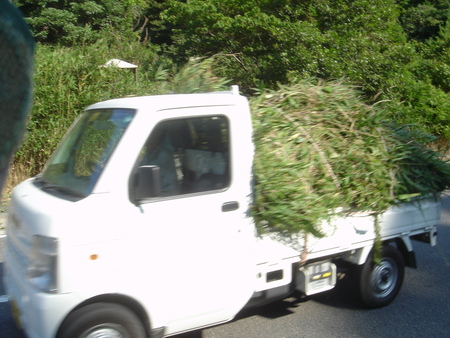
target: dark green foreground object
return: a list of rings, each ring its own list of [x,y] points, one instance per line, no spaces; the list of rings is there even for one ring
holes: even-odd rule
[[[18,9],[7,0],[0,0],[0,194],[8,172],[10,161],[20,142],[24,132],[28,114],[32,103],[32,85],[33,61],[35,45],[34,40],[27,25]]]

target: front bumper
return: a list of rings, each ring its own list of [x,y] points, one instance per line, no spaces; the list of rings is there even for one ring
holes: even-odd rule
[[[40,292],[34,289],[29,285],[25,276],[21,276],[18,269],[14,269],[15,264],[8,259],[5,260],[4,281],[6,291],[11,301],[11,306],[12,314],[17,326],[23,330],[27,337],[32,338],[50,338],[55,336],[60,325],[66,316],[76,305],[76,301],[72,294],[49,294]]]

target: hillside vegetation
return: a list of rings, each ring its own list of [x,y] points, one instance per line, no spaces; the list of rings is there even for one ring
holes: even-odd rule
[[[442,190],[447,184],[447,167],[438,176],[435,170],[443,163],[441,158],[422,144],[446,144],[450,136],[450,4],[448,0],[354,0],[297,1],[175,0],[82,0],[75,2],[64,0],[16,0],[37,39],[34,105],[24,144],[16,156],[11,174],[14,184],[25,177],[38,173],[67,128],[86,106],[98,101],[115,97],[173,92],[209,91],[227,88],[228,84],[237,84],[251,100],[254,109],[257,134],[262,137],[288,138],[291,143],[274,143],[295,149],[296,169],[322,170],[327,178],[316,183],[306,182],[304,177],[294,177],[305,184],[301,191],[283,192],[278,196],[316,199],[321,194],[336,189],[354,193],[339,201],[330,200],[330,206],[359,206],[380,208],[395,199],[413,193]],[[100,67],[113,57],[138,65],[137,71]],[[257,157],[257,163],[265,163],[287,180],[294,178],[279,169],[278,164]],[[291,135],[282,125],[288,122],[302,128]],[[423,159],[432,159],[432,169],[423,170]],[[260,189],[260,202],[273,198]],[[266,150],[280,154],[285,148]],[[339,126],[346,131],[325,130]],[[271,182],[271,178],[262,176],[258,180]],[[332,139],[331,148],[325,149],[325,143]],[[319,195],[303,196],[314,190]],[[435,182],[424,188],[424,182]],[[369,201],[371,188],[374,200]],[[436,183],[434,177],[444,177]],[[274,135],[264,134],[271,129]],[[269,145],[257,144],[260,149]]]

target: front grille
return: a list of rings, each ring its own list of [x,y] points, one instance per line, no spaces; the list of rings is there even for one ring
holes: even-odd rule
[[[26,276],[28,264],[28,253],[31,245],[30,240],[25,237],[20,231],[21,227],[17,227],[17,224],[12,216],[8,221],[8,232],[6,254],[9,266],[22,276]]]

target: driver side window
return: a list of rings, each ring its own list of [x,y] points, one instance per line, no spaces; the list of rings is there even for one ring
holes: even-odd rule
[[[229,140],[229,131],[228,120],[223,116],[207,116],[209,117],[189,118],[163,121],[155,127],[141,152],[138,165],[150,165],[159,167],[160,196],[172,196],[223,189],[227,187],[230,181]]]

